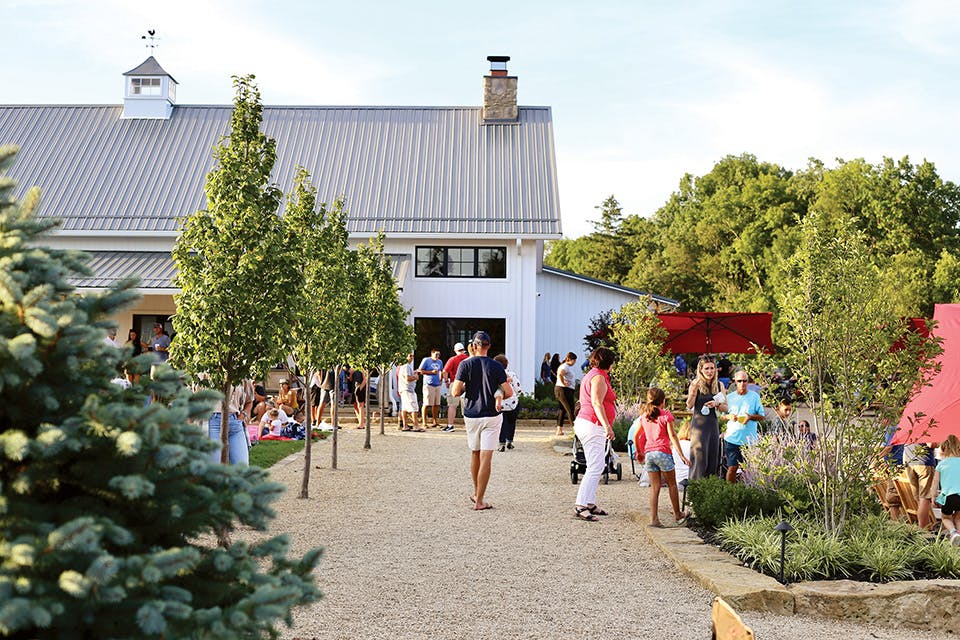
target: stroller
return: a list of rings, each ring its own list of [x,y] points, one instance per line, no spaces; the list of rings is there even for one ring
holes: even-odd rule
[[[615,474],[618,480],[622,480],[622,466],[613,450],[612,441],[607,440],[605,448],[604,469],[602,473],[603,484],[609,484],[609,479],[611,474]],[[574,458],[570,464],[570,476],[572,484],[577,484],[580,475],[584,474],[587,468],[585,454],[582,444],[575,434],[573,442],[573,454]]]

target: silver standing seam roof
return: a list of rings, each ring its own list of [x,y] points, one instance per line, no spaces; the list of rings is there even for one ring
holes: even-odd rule
[[[303,165],[310,172],[322,202],[345,196],[349,231],[352,235],[396,234],[555,238],[562,237],[551,109],[547,107],[520,107],[518,124],[483,125],[479,107],[266,107],[263,130],[277,140],[278,156],[272,179],[284,190],[291,189],[296,165]],[[232,106],[176,106],[170,119],[120,119],[121,106],[0,105],[0,143],[22,146],[9,175],[18,182],[19,195],[33,184],[42,187],[40,215],[61,217],[63,234],[110,235],[139,232],[161,235],[176,234],[178,218],[205,207],[204,181],[213,164],[212,149],[228,131]]]
[[[69,280],[77,288],[99,289],[110,287],[126,277],[135,276],[140,278],[139,289],[164,289],[174,293],[175,289],[174,280],[177,270],[170,252],[126,251],[89,251],[90,259],[87,264],[94,275],[87,277],[76,277]],[[399,288],[403,288],[412,258],[411,254],[385,254],[390,262],[393,278]]]

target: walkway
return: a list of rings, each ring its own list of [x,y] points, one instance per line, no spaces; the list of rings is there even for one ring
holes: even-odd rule
[[[712,594],[696,585],[655,552],[624,512],[646,508],[647,495],[629,475],[629,461],[622,481],[600,486],[598,503],[614,514],[598,523],[577,522],[571,515],[575,489],[568,479],[569,459],[549,448],[549,430],[520,430],[516,450],[496,454],[488,497],[495,510],[471,512],[468,455],[462,426],[456,433],[374,434],[371,451],[362,451],[362,430],[340,430],[339,470],[330,470],[330,441],[314,444],[314,461],[325,468],[312,470],[311,500],[297,500],[303,454],[289,458],[273,468],[273,477],[290,487],[278,505],[274,531],[290,531],[295,553],[321,544],[327,551],[317,571],[325,599],[295,613],[296,629],[284,629],[284,639],[450,638],[489,639],[637,638],[708,639]],[[818,638],[922,640],[934,634],[747,612],[744,617],[761,639]],[[665,500],[661,511],[665,523],[672,521]]]

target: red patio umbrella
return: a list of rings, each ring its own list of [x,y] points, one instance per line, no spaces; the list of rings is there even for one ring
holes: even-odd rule
[[[942,442],[948,434],[960,435],[960,304],[937,304],[933,318],[937,323],[931,332],[942,339],[942,352],[938,358],[941,368],[929,386],[924,387],[906,406],[891,444],[899,444],[919,442]],[[924,414],[911,424],[911,420],[919,413]]]
[[[657,314],[661,325],[669,334],[662,351],[676,353],[756,353],[752,343],[759,345],[762,352],[772,354],[775,350],[771,337],[772,313],[689,312]]]

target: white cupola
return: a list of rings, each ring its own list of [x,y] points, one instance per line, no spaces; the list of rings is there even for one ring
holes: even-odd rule
[[[123,74],[125,79],[124,92],[124,108],[121,118],[158,119],[170,119],[176,99],[176,90],[177,82],[159,64],[154,57],[150,56],[137,67]]]

